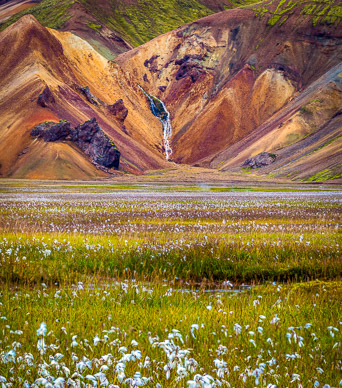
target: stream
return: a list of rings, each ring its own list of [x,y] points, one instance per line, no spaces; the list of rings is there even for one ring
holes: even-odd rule
[[[170,115],[166,108],[164,103],[156,97],[149,95],[139,84],[139,88],[143,91],[149,102],[152,113],[161,121],[163,129],[163,143],[165,152],[166,160],[169,160],[172,153],[171,144],[170,146],[170,141],[172,134],[172,128],[170,119]]]

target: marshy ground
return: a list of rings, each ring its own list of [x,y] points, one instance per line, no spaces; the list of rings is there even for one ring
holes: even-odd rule
[[[300,190],[296,188],[232,189],[222,186],[168,185],[93,183],[22,183],[5,181],[0,188],[0,277],[1,281],[0,330],[0,377],[6,386],[120,386],[177,387],[278,387],[293,386],[338,387],[341,380],[341,275],[342,271],[341,248],[342,191],[333,188]]]

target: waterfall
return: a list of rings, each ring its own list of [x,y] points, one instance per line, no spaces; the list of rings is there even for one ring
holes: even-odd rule
[[[170,141],[172,134],[172,128],[170,119],[170,115],[166,108],[164,103],[156,97],[150,95],[139,85],[138,85],[148,99],[152,113],[157,117],[158,117],[162,124],[163,130],[163,143],[165,151],[166,159],[168,161],[172,153],[172,150],[170,145]]]

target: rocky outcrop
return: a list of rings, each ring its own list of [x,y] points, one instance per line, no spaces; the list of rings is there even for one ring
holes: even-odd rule
[[[96,105],[102,105],[104,104],[101,100],[91,93],[88,86],[84,86],[86,87],[79,88],[79,90],[86,98],[91,104]]]
[[[114,104],[110,105],[107,106],[108,109],[122,124],[126,118],[128,114],[128,110],[124,104],[122,99],[117,100]]]
[[[112,168],[119,169],[120,152],[115,145],[100,128],[95,118],[94,118],[76,127],[71,133],[71,140],[96,163],[107,168]]]
[[[31,131],[31,136],[39,138],[43,138],[45,142],[68,141],[72,142],[81,150],[90,157],[94,164],[100,168],[104,167],[108,169],[119,169],[120,153],[115,145],[101,129],[98,124],[96,118],[94,118],[71,130],[70,122],[61,120],[59,123],[49,122],[45,122],[38,125]]]
[[[113,104],[109,105],[99,99],[98,97],[91,93],[88,86],[81,88],[76,85],[76,89],[82,93],[91,104],[105,107],[117,120],[121,126],[121,130],[126,134],[130,135],[124,123],[125,120],[128,114],[128,110],[124,103],[122,99],[120,99]]]
[[[48,86],[46,86],[42,93],[39,96],[37,100],[37,104],[44,108],[49,106],[49,105],[54,103],[55,101],[54,97],[51,91]]]
[[[250,168],[252,169],[259,168],[267,166],[271,164],[275,161],[277,155],[266,152],[263,152],[253,157],[246,160],[242,165],[243,168]]]
[[[151,73],[155,73],[158,72],[158,66],[156,62],[156,61],[159,57],[159,55],[153,55],[150,59],[146,59],[144,62],[144,66],[149,69],[149,70]]]
[[[114,115],[121,125],[122,130],[125,134],[130,135],[130,134],[125,125],[124,126],[124,122],[128,114],[128,110],[124,104],[122,99],[120,99],[111,105],[107,105],[107,109],[108,109],[110,113]]]
[[[70,136],[71,132],[71,127],[69,122],[61,120],[61,121],[57,123],[53,122],[45,122],[38,125],[31,131],[31,136],[41,138],[43,138],[45,142],[52,142],[66,140]]]
[[[182,58],[182,59],[175,61],[175,65],[179,65],[180,66],[176,74],[176,80],[179,80],[186,77],[191,77],[192,83],[196,82],[203,72],[205,72],[202,65],[197,61],[199,61],[203,60],[203,55],[199,55],[195,54],[193,55],[187,55]]]

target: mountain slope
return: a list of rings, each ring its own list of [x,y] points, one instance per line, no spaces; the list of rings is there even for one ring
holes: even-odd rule
[[[72,32],[86,40],[100,53],[108,59],[112,59],[119,54],[146,42],[159,35],[172,30],[177,27],[219,11],[243,5],[256,3],[257,0],[159,0],[119,0],[37,0],[38,4],[30,3],[25,0],[10,0],[8,4],[0,8],[0,31],[4,29],[27,14],[31,14],[44,26],[65,31]],[[8,12],[9,8],[13,8],[12,12]]]
[[[146,169],[166,167],[167,164],[161,152],[162,138],[160,123],[150,112],[148,104],[143,97],[139,98],[134,87],[132,87],[130,77],[114,64],[109,62],[92,49],[90,45],[74,35],[44,28],[32,16],[27,15],[0,34],[0,56],[3,60],[0,67],[0,156],[1,172],[2,176],[23,177],[47,177],[38,158],[44,155],[44,164],[51,166],[53,162],[56,169],[50,168],[50,179],[64,177],[65,165],[70,165],[68,176],[75,178],[82,177],[107,176],[103,172],[95,168],[87,157],[67,142],[41,144],[42,140],[35,140],[30,135],[32,128],[41,122],[67,120],[75,126],[95,117],[102,128],[118,147],[122,155],[121,169],[141,173]],[[121,98],[128,109],[128,115],[123,126],[121,121],[111,113],[106,104],[112,104]],[[37,104],[38,97],[47,86],[55,100],[44,107]],[[88,86],[93,93],[104,104],[93,104],[80,91],[80,87]],[[23,164],[31,165],[30,170],[23,168]]]
[[[0,33],[0,116],[0,171],[3,176],[23,177],[82,178],[107,176],[106,172],[97,169],[88,157],[69,141],[46,143],[30,136],[31,128],[44,121],[68,120],[73,127],[95,117],[106,135],[119,148],[122,157],[121,170],[140,174],[150,169],[176,167],[172,161],[211,168],[219,171],[248,172],[248,166],[258,167],[258,174],[310,181],[333,179],[342,176],[341,132],[342,102],[342,7],[339,2],[331,0],[308,1],[270,0],[251,7],[224,11],[178,28],[120,55],[114,61],[108,61],[83,40],[73,34],[42,27],[34,17],[27,15]],[[151,103],[155,114],[165,119],[170,114],[172,127],[171,162],[166,162],[161,122],[151,113]],[[38,97],[44,89],[51,96],[46,106],[38,104]],[[117,115],[115,101],[126,113]],[[49,168],[44,169],[44,161]]]
[[[326,127],[342,108],[342,100],[339,65],[342,61],[342,7],[339,2],[313,2],[267,1],[253,8],[231,10],[207,17],[159,37],[136,49],[120,55],[116,60],[122,67],[135,74],[143,88],[164,101],[171,115],[174,136],[172,140],[175,162],[197,164],[225,170],[240,167],[245,160],[265,151],[277,154],[277,163],[261,171],[270,172],[286,157],[291,160],[291,152],[283,150],[304,138]],[[276,170],[275,174],[308,179],[333,166],[333,177],[342,174],[341,166],[334,166],[341,157],[338,147],[334,147],[335,157],[329,168],[329,163],[317,163],[316,168],[312,168],[312,157],[306,161],[311,167],[305,176],[300,173],[303,169]]]

